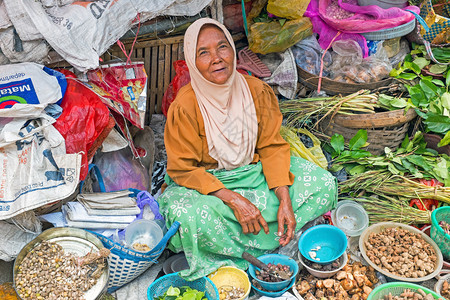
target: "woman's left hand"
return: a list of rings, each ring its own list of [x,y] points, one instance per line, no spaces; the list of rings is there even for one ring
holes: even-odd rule
[[[280,237],[279,242],[281,246],[285,246],[291,241],[294,236],[295,232],[296,222],[289,193],[289,186],[282,186],[276,189],[276,195],[280,202],[278,210],[277,218],[278,222],[278,233]],[[288,227],[285,232],[285,226]]]

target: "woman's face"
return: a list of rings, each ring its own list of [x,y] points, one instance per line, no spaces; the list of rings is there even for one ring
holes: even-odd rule
[[[224,84],[232,74],[233,63],[234,59],[234,51],[225,36],[222,30],[221,30],[215,26],[206,26],[201,29],[199,33],[196,50],[196,66],[204,78],[216,84]]]

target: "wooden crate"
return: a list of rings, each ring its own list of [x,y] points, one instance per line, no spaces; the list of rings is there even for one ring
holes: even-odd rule
[[[173,66],[173,62],[184,59],[183,44],[183,36],[168,37],[145,41],[136,41],[131,57],[135,61],[143,61],[148,78],[147,96],[147,110],[145,124],[149,124],[151,119],[151,115],[156,113],[158,114],[162,113],[161,105],[164,93],[171,81],[175,75],[175,71]],[[113,60],[119,58],[126,61],[125,55],[117,45],[113,45],[102,57],[103,61]],[[128,54],[131,49],[131,43],[124,45]]]

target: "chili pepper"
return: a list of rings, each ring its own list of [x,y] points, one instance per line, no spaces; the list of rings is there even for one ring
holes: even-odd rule
[[[438,207],[439,203],[439,201],[434,199],[421,199],[423,200],[416,199],[412,199],[410,202],[409,206],[412,207],[416,207],[420,210],[427,210],[431,211]]]

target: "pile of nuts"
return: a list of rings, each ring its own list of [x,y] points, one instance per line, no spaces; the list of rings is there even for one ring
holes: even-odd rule
[[[289,266],[280,264],[280,263],[276,264],[268,263],[267,266],[268,266],[268,270],[260,269],[262,270],[257,270],[255,271],[256,277],[260,280],[268,282],[280,282],[285,280],[280,277],[277,277],[270,274],[278,274],[282,273],[286,274],[286,277],[291,277],[293,273],[293,271],[291,271]]]
[[[101,276],[106,265],[105,261],[110,252],[107,248],[100,249],[99,253],[89,252],[85,257],[79,257],[71,253],[65,253],[63,248],[56,243],[44,241],[27,254],[21,263],[15,278],[16,290],[22,299],[69,300],[80,299],[84,299],[84,293],[95,285],[99,277]]]
[[[419,288],[415,293],[414,291],[406,288],[400,296],[393,296],[390,292],[389,294],[384,296],[384,300],[434,300],[434,296],[430,293],[429,294],[425,293],[422,289]]]
[[[442,296],[449,300],[450,298],[450,285],[448,281],[444,281],[440,293]]]
[[[222,286],[218,289],[219,293],[219,299],[222,300],[235,300],[240,298],[244,296],[245,294],[245,292],[243,288],[239,288],[232,286],[231,286],[226,285]]]
[[[420,278],[432,273],[435,269],[437,258],[436,253],[432,246],[422,238],[420,234],[411,232],[407,230],[399,228],[387,228],[379,233],[371,233],[365,244],[367,251],[366,253],[371,261],[384,270],[390,273],[401,277],[414,278]]]
[[[356,262],[351,265],[348,264],[340,271],[331,278],[322,280],[310,274],[307,275],[301,274],[301,279],[297,282],[295,287],[300,295],[306,300],[328,299],[345,300],[361,300],[366,299],[372,290],[373,285],[378,282],[374,268],[363,266],[360,262]]]

